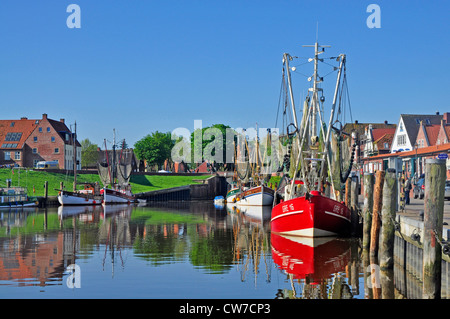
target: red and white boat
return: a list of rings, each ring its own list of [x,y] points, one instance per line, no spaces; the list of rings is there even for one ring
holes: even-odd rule
[[[313,283],[319,283],[326,279],[332,278],[334,274],[345,271],[345,268],[350,260],[351,248],[349,241],[335,238],[308,238],[284,236],[271,233],[271,243],[272,257],[274,261],[280,268],[288,273],[293,275],[295,279],[301,279],[310,278]]]
[[[277,205],[272,209],[271,222],[271,228],[272,232],[294,236],[316,237],[331,236],[346,235],[350,233],[351,219],[350,210],[344,204],[327,197],[323,196],[317,191],[311,191],[308,195],[294,198],[283,202]]]
[[[300,168],[292,174],[296,176],[285,185],[284,199],[272,209],[271,222],[271,232],[295,236],[315,237],[348,235],[351,229],[351,218],[349,208],[336,199],[337,195],[335,190],[341,190],[341,186],[347,179],[352,165],[353,153],[350,157],[350,151],[346,154],[347,149],[341,149],[343,140],[350,146],[349,140],[350,136],[332,126],[336,123],[340,123],[341,108],[339,104],[338,115],[334,114],[337,101],[341,102],[339,95],[341,90],[346,88],[345,75],[341,77],[341,73],[345,71],[345,55],[340,54],[336,60],[340,65],[333,70],[338,71],[336,86],[328,125],[322,122],[322,114],[320,110],[324,110],[324,102],[323,89],[319,87],[323,79],[318,74],[318,63],[324,60],[319,58],[326,46],[321,46],[316,42],[313,46],[315,50],[315,56],[307,61],[314,61],[314,74],[308,79],[314,81],[305,100],[303,110],[303,117],[299,126],[296,119],[291,84],[289,62],[296,58],[285,53],[283,59],[283,82],[286,75],[287,81],[286,87],[291,97],[291,104],[294,121],[293,125],[295,129],[291,136],[295,136],[292,147],[296,146],[295,164],[294,168]],[[331,170],[332,164],[342,166],[340,160],[347,155],[350,160],[343,175],[340,169],[340,180],[336,181],[329,177],[335,173]],[[333,150],[330,141],[333,135],[332,128],[337,131],[339,135],[336,139],[339,151]],[[339,163],[333,163],[333,155],[339,158]],[[326,189],[327,196],[321,191]],[[323,141],[320,141],[319,135],[323,137]]]

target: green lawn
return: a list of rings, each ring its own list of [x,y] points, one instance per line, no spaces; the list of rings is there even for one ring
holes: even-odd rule
[[[6,187],[6,179],[11,179],[11,185],[26,187],[30,196],[44,196],[44,187],[45,181],[48,181],[48,195],[53,196],[57,195],[57,191],[60,187],[60,182],[63,182],[67,189],[72,189],[74,180],[73,176],[66,174],[53,173],[36,170],[14,169],[14,172],[10,169],[0,168],[0,187]],[[199,183],[194,181],[209,178],[211,175],[193,176],[184,176],[132,175],[130,181],[133,193],[137,193],[168,188]],[[80,174],[77,177],[77,183],[89,182],[88,183],[98,182],[101,184],[98,174]]]

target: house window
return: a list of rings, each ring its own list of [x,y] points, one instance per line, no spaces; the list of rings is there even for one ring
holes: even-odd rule
[[[399,135],[397,138],[397,144],[400,145],[406,145],[406,135]]]
[[[42,132],[43,131],[41,126],[40,128],[39,126],[39,132]]]
[[[50,127],[47,127],[47,131],[49,134],[50,130]]]
[[[53,135],[51,138],[51,142],[55,142],[55,137]]]
[[[388,143],[384,143],[384,149],[389,149],[389,144]]]
[[[59,148],[55,148],[54,151],[55,154],[59,154]]]
[[[16,151],[14,154],[14,159],[16,160],[20,160],[21,158],[21,152],[20,151]]]
[[[4,160],[11,160],[11,153],[8,151],[4,153]]]
[[[38,141],[38,137],[36,136],[34,136],[33,139],[34,142],[37,142]]]
[[[37,148],[33,148],[32,151],[33,154],[37,154],[38,153],[38,149]]]

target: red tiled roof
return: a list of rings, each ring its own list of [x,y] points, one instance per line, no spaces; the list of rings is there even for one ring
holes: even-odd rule
[[[450,151],[450,143],[446,143],[446,144],[435,145],[427,147],[417,149],[417,156],[421,156],[434,153],[446,152]],[[415,156],[416,154],[416,150],[411,150],[413,151],[407,151],[394,153],[382,154],[370,157],[364,158],[361,160],[370,160],[391,157],[408,157]]]
[[[377,145],[379,151],[385,149],[384,147],[384,143],[388,143],[390,148],[393,139],[395,134],[395,130],[394,129],[394,133],[385,134],[376,140],[374,142],[375,145]]]
[[[394,128],[380,128],[378,129],[372,129],[372,134],[374,142],[375,141],[379,140],[380,138],[387,134],[392,134],[392,137],[395,133],[396,129]]]
[[[19,119],[21,120],[0,120],[0,149],[22,149],[25,141],[30,135],[38,124],[40,120]],[[7,133],[23,133],[20,135],[15,135],[10,141],[6,141],[7,137],[11,137],[12,134]],[[5,143],[9,145],[9,147],[4,147]]]
[[[436,144],[436,143],[440,128],[440,125],[430,125],[425,127],[426,132],[430,146],[432,146]]]

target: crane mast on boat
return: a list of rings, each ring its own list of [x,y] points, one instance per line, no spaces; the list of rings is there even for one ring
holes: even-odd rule
[[[299,126],[297,118],[291,79],[291,69],[288,63],[294,58],[286,52],[283,56],[283,62],[287,71],[287,77],[289,94],[295,127],[298,138],[298,155],[296,162],[295,171],[300,166],[300,178],[303,182],[306,192],[313,190],[320,190],[324,179],[328,176],[328,171],[331,166],[330,159],[328,155],[329,151],[331,134],[331,129],[334,122],[335,112],[340,84],[342,71],[345,65],[346,58],[344,54],[340,54],[335,60],[339,62],[339,67],[334,67],[338,72],[333,100],[328,125],[325,133],[320,103],[324,103],[323,89],[319,87],[319,83],[323,82],[323,77],[319,76],[319,63],[324,61],[318,57],[323,53],[325,48],[330,48],[330,45],[321,45],[317,42],[313,45],[303,45],[303,47],[314,47],[315,53],[313,58],[309,58],[308,62],[314,61],[314,71],[312,76],[307,79],[312,82],[312,86],[308,90],[308,94],[306,102],[309,106],[305,110],[308,116],[303,115],[302,121]],[[291,198],[295,197],[294,190],[296,176],[296,172],[291,181],[289,193]],[[324,138],[322,151],[319,150],[319,136],[321,132]],[[331,186],[334,191],[335,188],[332,177],[330,178]],[[335,198],[335,192],[330,192],[332,198]],[[328,169],[325,173],[325,163],[328,164]],[[305,167],[305,161],[309,162],[309,167]],[[307,150],[303,150],[306,142]],[[305,152],[309,157],[304,157]],[[319,99],[319,93],[321,93],[321,97]]]

